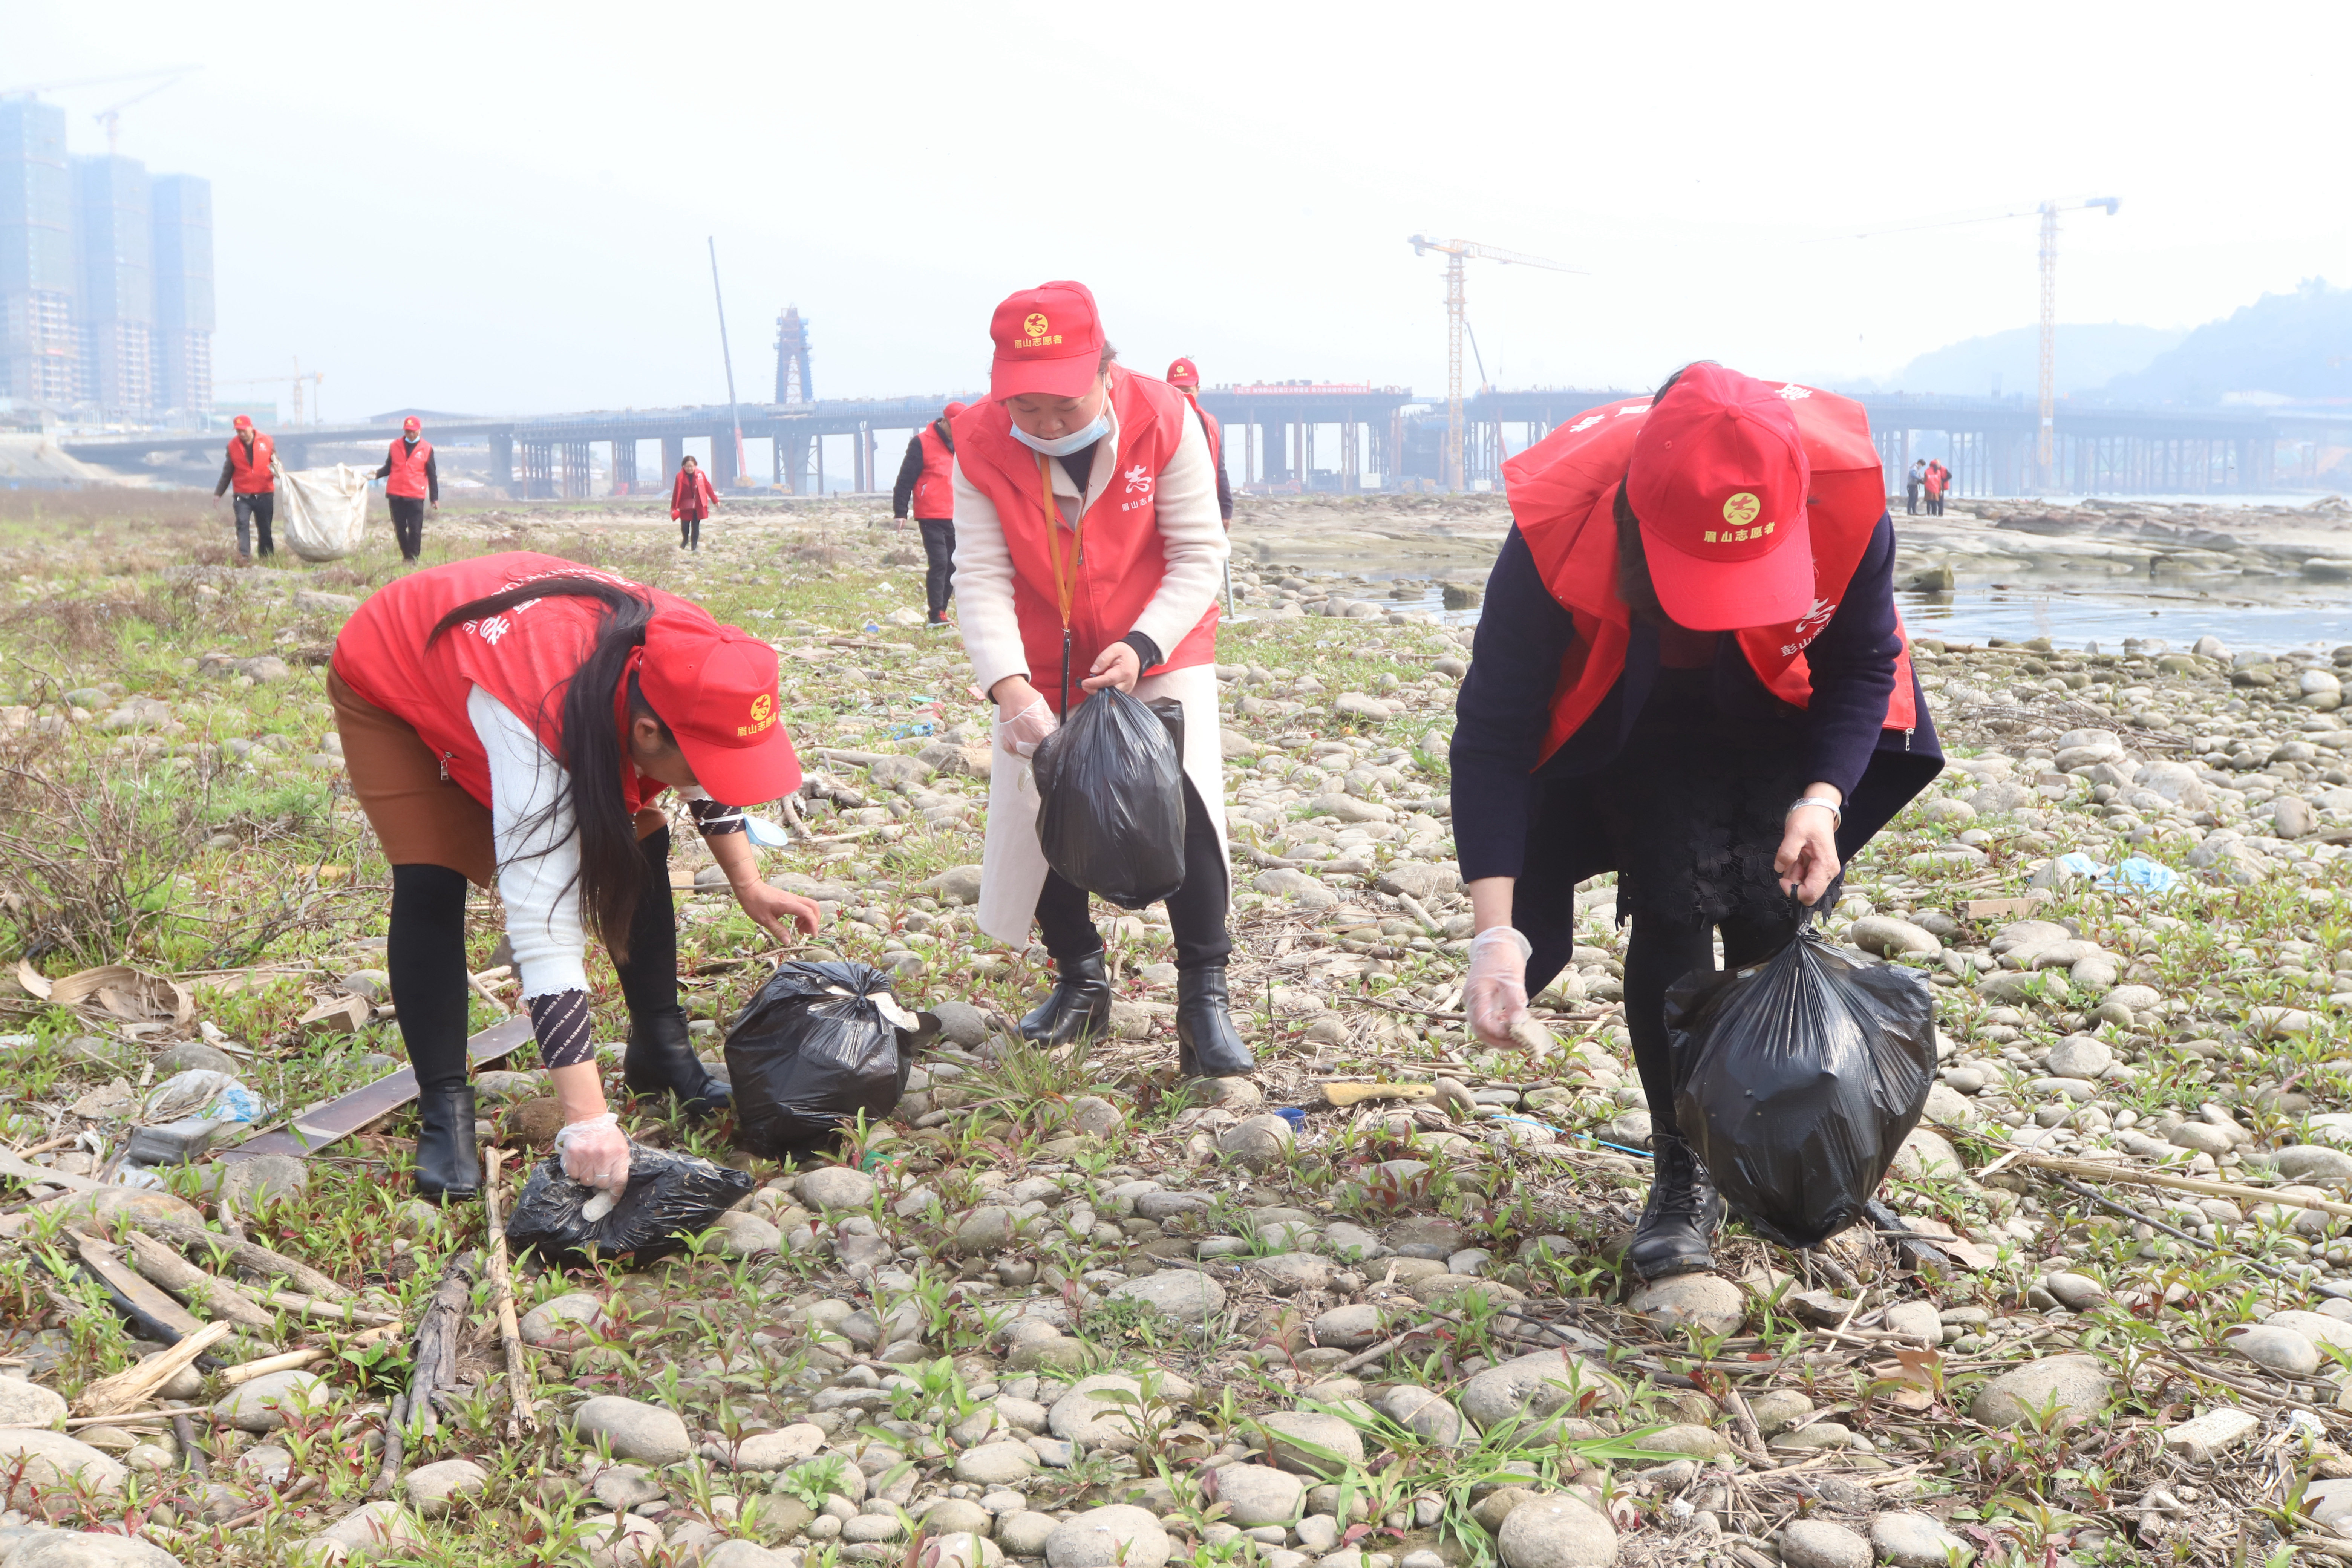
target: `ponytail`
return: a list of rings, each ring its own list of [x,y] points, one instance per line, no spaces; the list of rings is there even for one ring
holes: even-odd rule
[[[624,770],[632,767],[614,711],[625,676],[628,717],[651,717],[674,744],[668,727],[646,701],[630,668],[632,656],[643,647],[654,607],[647,599],[611,580],[586,576],[560,576],[533,580],[458,605],[442,616],[427,637],[427,646],[458,626],[539,599],[562,595],[592,599],[605,606],[588,653],[562,689],[558,732],[570,785],[569,801],[551,801],[524,826],[537,831],[569,806],[580,852],[576,883],[583,921],[596,931],[616,961],[625,961],[631,921],[649,874],[623,785]]]

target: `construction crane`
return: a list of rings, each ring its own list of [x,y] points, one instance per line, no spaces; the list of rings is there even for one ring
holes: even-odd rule
[[[162,80],[94,114],[93,119],[106,129],[109,157],[117,155],[119,148],[119,122],[122,110],[173,86],[189,73],[184,70],[167,76]]]
[[[2040,219],[2039,260],[2040,279],[2039,395],[2035,481],[2038,488],[2047,489],[2056,484],[2054,455],[2055,285],[2059,213],[2101,207],[2112,217],[2116,213],[2121,198],[2105,196],[2048,199],[2033,206],[1929,221],[1858,234],[1857,238],[2005,220],[2032,216]]]
[[[1408,239],[1417,257],[1433,251],[1447,256],[1447,310],[1449,324],[1447,429],[1444,459],[1444,483],[1451,491],[1464,489],[1464,447],[1463,349],[1466,321],[1465,281],[1465,260],[1473,257],[1508,265],[1519,265],[1568,273],[1581,273],[1580,269],[1547,259],[1463,239],[1437,239],[1416,234]]]
[[[0,89],[0,97],[26,96],[47,91],[56,91],[134,81],[145,81],[159,77],[179,78],[201,68],[193,65],[142,72],[118,73],[97,77],[15,85]]]
[[[290,386],[290,425],[299,426],[306,423],[304,414],[304,384],[310,384],[314,390],[313,403],[316,407],[315,389],[324,377],[324,372],[301,373],[298,356],[293,362],[293,374],[215,382],[215,386],[268,385]]]

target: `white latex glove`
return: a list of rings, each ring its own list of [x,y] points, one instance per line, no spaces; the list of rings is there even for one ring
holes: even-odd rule
[[[1479,931],[1472,943],[1468,974],[1464,992],[1465,1010],[1473,1031],[1486,1043],[1500,1046],[1515,1044],[1510,1032],[1513,1024],[1528,1019],[1525,966],[1532,950],[1528,939],[1513,927],[1498,925]]]
[[[610,1112],[562,1126],[553,1141],[566,1174],[579,1183],[617,1194],[626,1186],[631,1159],[627,1137],[620,1130],[616,1114]]]
[[[1008,719],[1000,717],[995,726],[999,742],[1005,752],[1025,759],[1033,758],[1039,744],[1059,728],[1059,721],[1042,695]]]

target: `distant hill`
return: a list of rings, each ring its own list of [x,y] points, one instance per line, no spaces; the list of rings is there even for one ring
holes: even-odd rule
[[[2264,295],[2224,319],[2202,325],[2145,365],[2116,375],[2096,395],[2101,400],[2120,403],[2210,405],[2228,401],[2352,399],[2352,290],[2330,287],[2320,279],[2309,279],[2292,293]]]
[[[1922,354],[1897,372],[1873,384],[1872,390],[1948,395],[2034,395],[2039,384],[2039,328],[2024,327],[1966,340]],[[2141,370],[2189,335],[2185,329],[2164,329],[2118,323],[2062,323],[2057,327],[2055,390],[2063,396],[2102,388],[2119,375]]]

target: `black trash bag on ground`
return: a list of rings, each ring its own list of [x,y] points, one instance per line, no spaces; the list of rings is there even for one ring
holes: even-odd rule
[[[1665,1006],[1678,1125],[1736,1215],[1769,1239],[1792,1247],[1811,1247],[1857,1221],[1925,1108],[1936,1061],[1932,999],[1923,976],[1903,967],[1845,956],[1809,927],[1779,953],[1761,963],[1726,973],[1698,969],[1668,989]]]
[[[600,1191],[567,1177],[559,1156],[550,1158],[534,1170],[519,1194],[506,1227],[509,1244],[516,1252],[533,1251],[549,1266],[563,1267],[625,1256],[639,1267],[684,1249],[686,1237],[708,1229],[758,1185],[751,1175],[690,1154],[647,1147],[632,1141],[628,1185],[610,1205],[589,1206]]]
[[[1184,874],[1184,808],[1181,704],[1168,699],[1149,705],[1127,693],[1109,687],[1089,696],[1037,749],[1033,763],[1041,803],[1036,826],[1047,865],[1073,884],[1122,907],[1135,908],[1163,899],[1181,886]]]
[[[768,1158],[792,1160],[825,1149],[861,1111],[871,1121],[886,1117],[897,1107],[918,1050],[939,1031],[934,1016],[907,1011],[892,995],[888,975],[861,963],[782,962],[730,1026],[725,1047],[740,1148]]]

